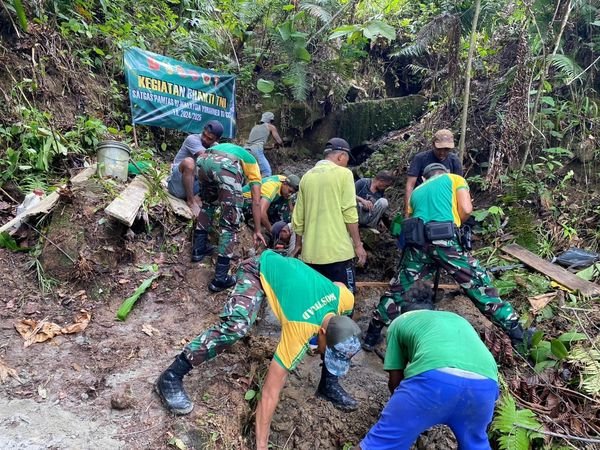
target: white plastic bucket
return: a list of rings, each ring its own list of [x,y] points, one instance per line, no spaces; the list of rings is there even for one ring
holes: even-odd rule
[[[123,181],[127,181],[130,149],[127,145],[121,142],[110,140],[100,142],[97,148],[98,172],[99,176],[104,177],[108,176],[116,178]]]

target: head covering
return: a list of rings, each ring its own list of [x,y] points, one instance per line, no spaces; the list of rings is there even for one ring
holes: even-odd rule
[[[454,142],[454,138],[453,134],[450,130],[446,129],[439,129],[434,135],[433,141],[433,145],[437,148],[455,148]]]
[[[286,176],[286,180],[287,184],[297,191],[299,187],[300,179],[297,175],[293,174],[291,174]]]
[[[275,118],[273,113],[271,112],[264,112],[261,117],[261,118],[260,122],[265,123],[269,123],[273,121],[274,119]]]
[[[341,138],[336,137],[329,140],[326,144],[324,152],[325,155],[333,151],[342,151],[346,152],[349,156],[351,160],[354,160],[353,156],[351,152],[350,146],[347,141]]]
[[[330,373],[336,376],[342,376],[346,374],[350,366],[350,359],[360,350],[361,346],[359,338],[361,332],[359,327],[353,320],[346,316],[334,316],[329,321],[326,331],[326,348],[324,358],[325,366]]]
[[[450,172],[449,171],[447,167],[440,163],[431,163],[424,168],[423,173],[423,177],[428,178],[430,177],[432,171],[442,171],[446,173]]]
[[[222,135],[224,131],[223,125],[219,122],[216,120],[211,120],[204,125],[204,130],[205,130],[215,135],[218,140]]]
[[[273,237],[273,241],[276,242],[278,239],[279,241],[279,237],[281,230],[288,224],[284,221],[279,221],[274,223],[271,227],[271,233]]]

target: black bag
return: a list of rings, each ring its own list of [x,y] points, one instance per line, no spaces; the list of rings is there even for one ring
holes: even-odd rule
[[[426,243],[425,236],[425,227],[423,221],[419,218],[410,218],[404,220],[402,224],[402,231],[404,235],[405,241],[406,246],[413,246],[422,247]]]
[[[571,248],[561,254],[553,261],[562,266],[575,269],[587,267],[593,264],[600,259],[600,254],[577,248]]]
[[[454,223],[450,221],[445,222],[428,222],[425,226],[425,235],[428,241],[431,242],[437,240],[448,240],[453,239],[456,235],[456,227]]]

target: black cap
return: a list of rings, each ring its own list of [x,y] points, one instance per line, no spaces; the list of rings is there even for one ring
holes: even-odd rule
[[[341,138],[336,137],[331,139],[326,143],[324,152],[326,154],[332,151],[344,151],[349,154],[350,159],[354,159],[350,149],[350,146],[347,141]]]
[[[222,135],[224,131],[223,125],[218,121],[216,120],[211,120],[204,125],[204,130],[205,130],[215,135],[218,140]]]

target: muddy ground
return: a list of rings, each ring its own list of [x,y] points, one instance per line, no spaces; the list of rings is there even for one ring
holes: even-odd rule
[[[1,355],[5,363],[17,371],[20,381],[10,378],[0,389],[0,447],[22,449],[165,448],[181,440],[189,449],[220,448],[248,448],[252,446],[252,402],[243,398],[261,380],[276,344],[276,333],[270,321],[263,321],[252,336],[237,345],[228,353],[194,371],[185,381],[196,407],[188,417],[175,417],[165,411],[152,389],[152,383],[186,342],[204,327],[215,321],[226,295],[209,295],[204,287],[211,273],[211,266],[187,263],[189,248],[183,241],[181,254],[169,256],[160,266],[161,277],[151,290],[141,299],[125,322],[117,322],[114,317],[119,304],[147,274],[139,271],[138,267],[155,262],[155,255],[149,253],[146,259],[120,268],[102,291],[81,293],[80,285],[63,284],[51,295],[41,295],[32,273],[22,269],[29,257],[0,251],[0,271],[3,282],[0,291],[0,321]],[[314,396],[320,373],[319,356],[307,356],[289,379],[273,421],[271,442],[278,448],[340,448],[349,443],[357,443],[375,421],[389,395],[381,361],[376,355],[362,352],[353,361],[353,367],[343,384],[361,402],[358,411],[346,415]],[[60,325],[70,323],[73,315],[82,308],[92,313],[91,324],[80,334],[62,336],[24,348],[22,339],[14,329],[14,321],[20,318],[47,319]],[[358,293],[357,319],[363,328],[380,293],[366,290]],[[452,448],[452,439],[447,432],[433,432],[421,439],[417,448],[428,449]],[[442,304],[481,322],[485,321],[466,298],[460,297]],[[141,330],[146,324],[155,329],[151,337]]]
[[[136,224],[137,235],[106,221],[102,206],[108,198],[100,193],[91,197],[75,187],[73,198],[55,208],[51,226],[46,229],[53,242],[69,250],[73,244],[70,235],[76,235],[85,264],[80,261],[71,268],[54,246],[46,243],[41,261],[62,279],[46,294],[42,294],[34,270],[26,268],[33,256],[0,249],[0,360],[17,373],[0,386],[0,448],[33,449],[142,449],[157,449],[178,446],[192,449],[253,447],[253,410],[255,399],[246,400],[248,391],[258,389],[277,343],[278,330],[271,320],[260,320],[253,334],[216,359],[193,371],[185,382],[196,408],[189,416],[175,417],[165,411],[151,387],[158,375],[199,331],[216,321],[227,294],[210,295],[205,286],[214,272],[210,261],[198,265],[189,262],[190,247],[188,229],[184,222],[171,221],[167,231],[155,223],[149,233],[147,226]],[[273,420],[271,441],[276,448],[327,449],[356,444],[372,425],[389,396],[380,358],[372,353],[360,353],[353,361],[353,367],[342,383],[361,402],[358,411],[344,414],[314,395],[320,377],[320,357],[308,355],[290,377]],[[19,319],[45,320],[62,326],[70,323],[81,309],[91,313],[91,321],[85,331],[26,346],[14,326]],[[152,266],[161,274],[123,323],[114,319],[119,305],[145,279],[152,275]],[[381,292],[366,288],[358,292],[355,318],[364,329]],[[420,439],[417,449],[452,448],[453,437],[444,430],[435,430]],[[464,296],[440,303],[472,319],[478,327],[487,322]],[[248,234],[242,233],[241,249],[249,247]],[[95,191],[87,184],[84,192]]]

